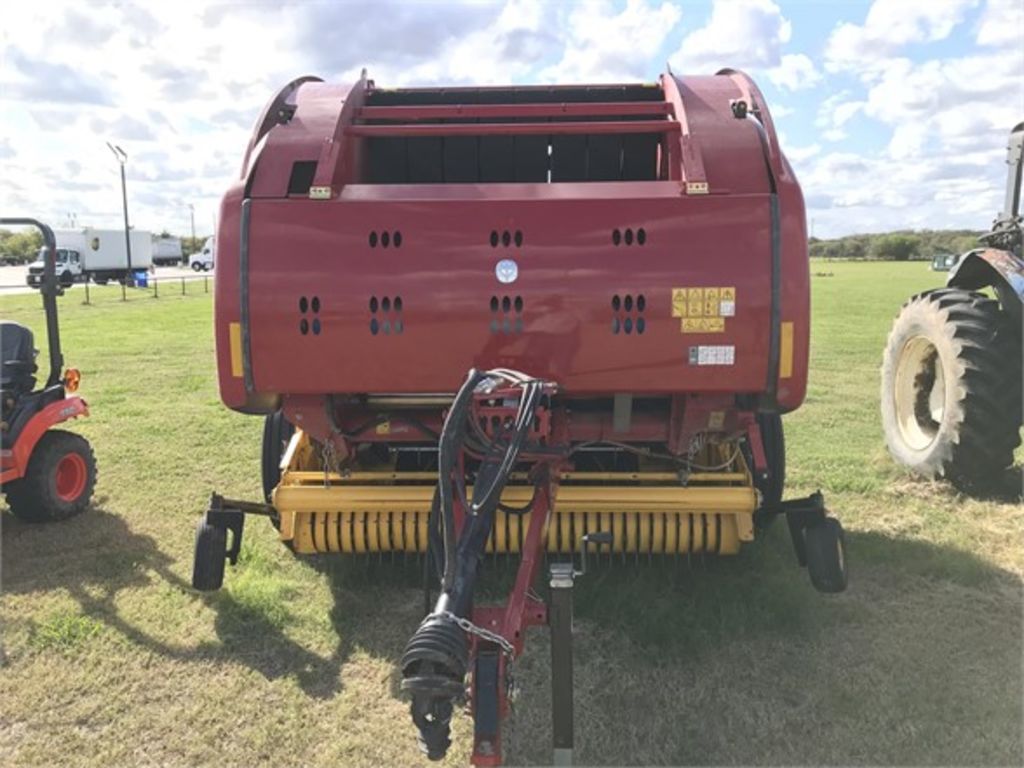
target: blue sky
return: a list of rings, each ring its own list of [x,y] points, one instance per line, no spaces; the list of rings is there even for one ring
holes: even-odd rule
[[[119,171],[104,142],[111,140],[127,150],[130,207],[134,224],[151,230],[187,231],[191,203],[200,235],[211,230],[218,197],[236,173],[253,121],[268,97],[292,77],[311,73],[337,82],[353,82],[364,66],[380,86],[654,80],[669,60],[676,74],[711,73],[724,65],[747,70],[759,82],[776,119],[785,149],[801,181],[817,236],[906,228],[987,227],[1001,203],[1006,134],[1024,115],[1024,0],[698,0],[601,0],[570,2],[528,0],[284,2],[204,3],[179,0],[174,3],[8,3],[0,36],[0,210],[41,216],[58,224],[118,226],[120,217]]]

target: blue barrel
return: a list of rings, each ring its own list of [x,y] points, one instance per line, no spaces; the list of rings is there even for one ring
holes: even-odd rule
[[[148,288],[148,272],[141,270],[134,272],[134,282],[136,287],[143,288]]]

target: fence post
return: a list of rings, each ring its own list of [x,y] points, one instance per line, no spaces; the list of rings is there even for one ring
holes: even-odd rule
[[[85,289],[85,299],[84,304],[90,304],[89,283],[89,276],[87,275],[84,283]]]
[[[208,293],[208,276],[204,274],[204,293]]]
[[[159,279],[154,276],[153,280],[154,294],[154,298],[158,298],[158,285]]]
[[[181,279],[181,290],[183,297],[185,294],[185,279],[183,276]]]
[[[122,296],[122,301],[126,301],[126,293],[127,279],[127,275],[121,280]]]

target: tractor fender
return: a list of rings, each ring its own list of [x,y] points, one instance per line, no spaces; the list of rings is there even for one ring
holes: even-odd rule
[[[33,416],[24,427],[11,447],[0,452],[0,483],[6,483],[21,478],[26,472],[31,455],[37,443],[48,429],[67,420],[88,415],[88,406],[80,396],[71,396],[49,404]]]
[[[1019,323],[1024,302],[1024,260],[1007,251],[989,248],[972,251],[963,258],[953,271],[947,281],[947,286],[973,290],[989,287],[994,288],[1001,304],[1006,312],[1010,313]]]

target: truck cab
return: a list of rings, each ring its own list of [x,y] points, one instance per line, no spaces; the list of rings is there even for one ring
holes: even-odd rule
[[[189,263],[192,269],[197,272],[202,271],[208,271],[213,268],[215,259],[215,237],[209,237],[205,242],[201,250],[191,255],[189,259]]]
[[[67,248],[58,248],[56,252],[56,274],[63,287],[69,287],[76,281],[80,280],[83,274],[81,254],[77,249]],[[26,282],[30,287],[37,287],[42,283],[44,267],[44,249],[41,248],[36,260],[29,265]]]

